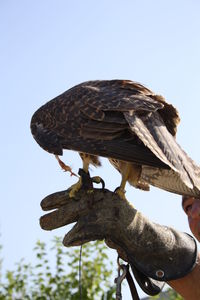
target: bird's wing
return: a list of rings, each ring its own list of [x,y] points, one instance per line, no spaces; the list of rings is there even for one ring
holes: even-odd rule
[[[184,184],[182,180],[180,180],[180,174],[171,169],[167,170],[159,168],[154,168],[147,166],[142,166],[142,170],[140,180],[141,181],[145,183],[147,182],[152,185],[158,188],[174,193],[182,195],[189,195],[195,197],[199,197],[199,189],[195,186],[191,188]],[[200,174],[196,174],[197,177]]]
[[[158,112],[153,112],[145,116],[140,117],[136,114],[132,115],[129,113],[124,113],[125,117],[129,124],[131,129],[152,152],[162,161],[169,166],[175,173],[179,174],[179,177],[184,183],[187,187],[192,189],[194,186],[200,189],[200,169],[188,156],[181,148],[178,144],[175,139],[168,131],[163,121]]]
[[[79,110],[82,117],[81,128],[81,135],[90,138],[101,138],[104,140],[112,140],[121,135],[124,134],[124,130],[129,128],[127,121],[124,117],[123,112],[129,112],[132,114],[139,112],[144,114],[155,111],[164,107],[163,103],[157,101],[150,97],[150,91],[145,89],[142,93],[142,85],[130,81],[114,80],[112,81],[107,81],[99,82],[97,81],[87,82],[81,85],[78,89],[78,94],[82,101]],[[145,95],[144,91],[149,93],[149,95]]]
[[[128,111],[137,111],[145,113],[145,112],[158,110],[169,132],[174,136],[175,136],[177,129],[177,125],[179,124],[180,120],[178,112],[174,106],[170,104],[168,104],[162,96],[155,94],[150,90],[139,83],[127,80],[112,80],[108,81],[94,81],[86,82],[80,85],[79,86],[78,91],[85,105],[81,107],[82,111],[88,118],[97,120],[101,121],[104,117],[104,111],[117,111],[121,112]]]
[[[83,98],[83,103],[86,104],[81,107],[82,112],[88,117],[96,120],[100,120],[104,117],[103,115],[103,111],[120,111],[120,112],[133,110],[136,111],[154,111],[163,108],[164,104],[161,102],[156,100],[152,97],[153,93],[149,90],[143,87],[138,83],[133,82],[124,80],[114,80],[110,81],[95,81],[83,83],[80,87],[79,92]]]
[[[176,132],[176,126],[178,118],[177,112],[171,105],[165,123],[165,103],[163,99],[156,98],[150,90],[146,89],[139,85],[131,82],[117,80],[112,82],[107,82],[101,86],[96,86],[92,83],[88,82],[83,87],[86,99],[91,100],[81,107],[81,112],[86,121],[82,123],[81,135],[93,139],[100,139],[110,141],[110,151],[116,152],[120,152],[120,156],[122,160],[126,160],[126,156],[130,155],[131,144],[139,145],[141,140],[143,145],[147,148],[162,162],[169,167],[180,176],[180,178],[189,189],[195,186],[200,190],[200,183],[199,168],[186,154],[177,143],[175,139],[169,131],[171,123],[172,132]],[[123,143],[124,138],[130,138],[129,142]],[[148,157],[146,165],[150,165]],[[119,141],[122,141],[120,150],[120,145]],[[123,146],[126,144],[125,149]],[[118,139],[118,145],[116,142]]]
[[[96,81],[79,86],[77,90],[72,92],[72,97],[76,92],[76,97],[80,99],[79,105],[78,116],[75,121],[71,120],[70,127],[73,123],[78,129],[78,134],[69,137],[76,142],[75,150],[117,159],[156,167],[170,168],[153,154],[130,129],[129,125],[122,112],[133,112],[138,111],[141,113],[145,113],[157,110],[163,108],[163,104],[147,96],[140,94],[135,86],[134,94],[130,89],[125,89],[119,80],[115,85],[107,86],[108,82],[106,81],[101,87],[95,85]],[[66,137],[66,149],[69,142]],[[75,114],[77,114],[77,110],[75,110]]]

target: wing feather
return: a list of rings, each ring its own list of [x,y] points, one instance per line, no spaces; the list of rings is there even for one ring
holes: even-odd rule
[[[174,171],[178,173],[181,179],[187,186],[187,187],[192,189],[195,184],[200,189],[200,179],[194,170],[200,169],[195,164],[180,147],[173,136],[169,133],[163,121],[160,116],[156,111],[152,113],[143,118],[139,117],[135,113],[132,117],[129,113],[124,113],[125,117],[129,124],[131,129],[153,153],[162,161],[166,164]]]
[[[147,166],[143,166],[141,175],[140,179],[141,181],[146,183],[147,182],[152,185],[158,188],[174,193],[182,195],[188,195],[196,197],[199,195],[199,191],[197,187],[197,186],[190,188],[181,180],[180,181],[180,177],[179,173],[178,173],[171,169],[172,170],[166,170],[159,168],[154,168]]]

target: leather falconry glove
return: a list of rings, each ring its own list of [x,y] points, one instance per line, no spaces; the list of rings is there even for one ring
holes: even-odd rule
[[[51,230],[76,222],[74,226],[65,236],[63,242],[64,246],[77,246],[93,240],[100,240],[104,239],[108,246],[117,250],[119,256],[130,264],[136,279],[141,287],[147,294],[154,295],[160,292],[161,282],[180,278],[191,272],[196,263],[197,249],[195,240],[188,234],[179,232],[172,228],[156,224],[150,221],[138,211],[127,201],[120,198],[117,194],[104,189],[82,189],[72,198],[69,197],[69,190],[58,192],[50,195],[43,199],[41,203],[42,209],[46,211],[54,210],[41,217],[40,222],[41,227],[45,230]]]

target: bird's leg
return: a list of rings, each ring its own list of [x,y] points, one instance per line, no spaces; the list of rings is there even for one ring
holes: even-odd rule
[[[58,156],[59,155],[55,155],[56,158],[58,162],[61,167],[65,172],[69,171],[72,177],[73,175],[77,177],[79,177],[73,172],[72,171],[71,167],[65,164]]]
[[[99,184],[97,183],[101,183],[102,185],[102,189],[104,189],[105,185],[105,184],[102,178],[98,176],[92,177],[91,179],[89,172],[89,166],[91,162],[91,156],[85,153],[79,153],[83,162],[83,166],[81,170],[80,168],[78,174],[80,175],[79,180],[77,183],[72,186],[69,195],[70,197],[74,197],[77,192],[82,188],[87,190],[88,192],[92,192],[93,190],[93,182]]]
[[[82,176],[81,173],[78,181],[78,182],[73,185],[72,185],[70,190],[69,195],[71,198],[75,196],[75,195],[81,188],[83,184]],[[89,176],[89,160],[85,159],[81,156],[83,162],[83,166],[82,171],[83,172]],[[80,171],[79,172],[80,174]]]
[[[125,190],[125,186],[127,181],[126,177],[127,177],[126,175],[122,175],[122,180],[120,186],[115,189],[115,191],[120,197],[120,198],[125,200],[126,199],[125,195],[126,191]]]
[[[119,187],[115,189],[115,191],[122,199],[126,199],[125,196],[125,186],[127,181],[129,181],[130,184],[135,187],[144,190],[149,190],[149,186],[146,184],[142,183],[139,181],[141,174],[141,167],[135,164],[132,164],[123,162],[123,168],[121,169],[122,179],[121,183]]]
[[[89,164],[92,163],[96,166],[100,166],[101,165],[98,159],[98,157],[81,152],[79,152],[79,154],[83,161],[83,169],[86,173],[90,173],[88,172]],[[105,184],[102,178],[98,176],[95,176],[91,178],[92,182],[99,184],[100,182],[102,185],[102,189],[106,188],[105,187]]]
[[[90,163],[88,159],[84,159],[83,157],[82,161],[83,159],[83,169],[85,173],[88,173],[89,171],[89,163]]]
[[[126,199],[125,194],[126,193],[125,189],[126,183],[128,179],[129,175],[131,171],[131,165],[128,163],[127,162],[123,170],[122,174],[122,178],[121,183],[119,187],[115,189],[115,192],[119,195],[121,199]]]

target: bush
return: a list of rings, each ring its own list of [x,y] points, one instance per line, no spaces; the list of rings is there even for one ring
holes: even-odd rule
[[[34,249],[36,257],[36,261],[35,265],[25,263],[23,259],[18,263],[16,269],[13,271],[7,271],[5,275],[1,277],[0,286],[0,300],[27,299],[36,300],[60,300],[64,299],[73,300],[80,300],[79,269],[79,261],[80,247],[65,249],[61,243],[61,239],[56,237],[50,250],[55,252],[55,268],[52,267],[52,262],[49,261],[47,248],[45,243],[38,241]],[[82,299],[89,299],[94,300],[98,299],[107,300],[114,300],[115,286],[109,282],[112,272],[112,265],[106,253],[106,248],[103,242],[97,241],[83,246],[82,254],[81,283],[81,289]]]

